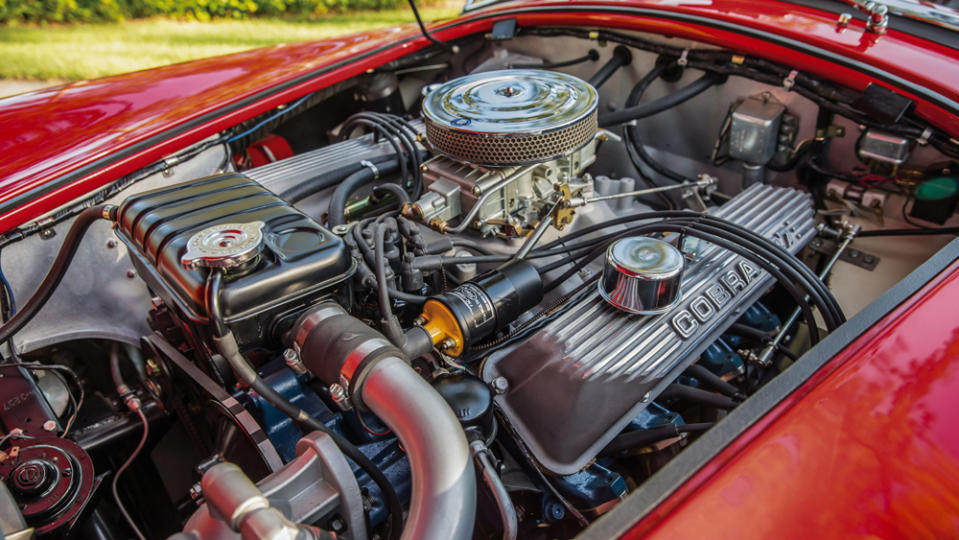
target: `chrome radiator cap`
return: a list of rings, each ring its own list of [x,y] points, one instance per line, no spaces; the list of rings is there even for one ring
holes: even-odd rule
[[[501,70],[468,75],[443,84],[425,96],[422,108],[427,139],[434,150],[457,160],[475,164],[498,166],[539,163],[566,155],[590,142],[597,130],[597,92],[590,84],[573,76],[562,73],[537,70]]]
[[[264,238],[263,231],[265,223],[261,221],[255,221],[250,223],[225,223],[212,226],[195,233],[188,241],[186,253],[181,257],[181,262],[187,269],[206,268],[232,268],[253,259],[262,251]]]
[[[610,245],[606,253],[606,258],[602,276],[598,284],[599,293],[608,303],[626,312],[637,314],[656,314],[667,310],[678,300],[680,292],[680,282],[684,265],[684,260],[681,252],[668,242],[651,237],[640,236],[620,239]]]

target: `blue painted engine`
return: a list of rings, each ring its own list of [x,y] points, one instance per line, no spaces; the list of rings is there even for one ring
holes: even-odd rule
[[[776,330],[780,324],[779,317],[761,303],[757,302],[744,311],[737,321],[740,331],[735,327],[712,344],[702,353],[699,363],[711,373],[721,378],[742,374],[745,369],[745,361],[736,349],[751,339],[755,341],[756,336]],[[600,457],[585,469],[574,474],[557,478],[556,488],[579,508],[591,510],[595,513],[601,513],[603,508],[614,503],[627,492],[626,483],[622,476],[609,468],[614,464],[609,457]],[[668,433],[670,426],[676,434],[683,433],[686,423],[681,414],[670,409],[658,402],[654,402],[628,424],[622,433],[655,433]],[[565,509],[553,496],[546,494],[543,500],[543,514],[545,522],[556,522],[566,517]],[[696,388],[703,386],[703,381],[694,376],[685,375],[676,380],[686,386]],[[750,329],[749,336],[742,335],[746,331],[743,327]],[[680,440],[677,436],[672,442]],[[667,440],[667,446],[672,443]]]
[[[410,468],[409,462],[396,437],[372,415],[365,415],[361,423],[357,417],[360,413],[354,409],[343,411],[322,397],[325,393],[322,389],[314,390],[308,375],[298,376],[279,359],[265,365],[260,371],[267,383],[283,396],[334,431],[346,437],[383,472],[402,501],[408,501],[411,493]],[[248,397],[268,437],[285,463],[295,458],[295,445],[304,435],[291,418],[282,413],[259,396],[251,392]],[[369,475],[354,463],[349,462],[369,508],[370,523],[375,526],[383,522],[388,514],[384,497]]]
[[[335,431],[347,437],[383,471],[402,500],[408,501],[411,487],[409,462],[399,443],[373,415],[367,415],[360,421],[355,410],[341,411],[332,401],[322,386],[313,387],[307,375],[298,376],[279,358],[260,369],[266,382],[287,399]],[[627,484],[622,475],[613,470],[613,459],[601,456],[581,472],[555,478],[555,486],[560,493],[577,507],[599,515],[627,494]],[[248,397],[268,436],[285,463],[294,458],[296,442],[304,435],[292,420],[252,392]],[[740,333],[731,331],[710,345],[701,355],[700,364],[719,377],[743,373],[745,362],[736,349],[748,340]],[[655,401],[629,423],[623,432],[641,432],[672,425],[679,431],[686,424],[682,415]],[[375,527],[386,519],[387,511],[383,497],[379,489],[365,472],[350,463],[370,506],[370,521]],[[779,317],[759,302],[745,310],[737,323],[760,332],[770,332],[780,325]],[[567,511],[552,494],[544,493],[541,508],[543,522],[555,523],[567,518]],[[698,388],[702,383],[694,377],[682,376],[681,383]]]

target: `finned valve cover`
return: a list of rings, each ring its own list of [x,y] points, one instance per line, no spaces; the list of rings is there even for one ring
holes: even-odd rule
[[[566,155],[591,141],[597,130],[597,92],[590,84],[568,74],[536,70],[501,70],[468,75],[448,82],[428,94],[424,100],[423,111],[427,139],[434,150],[460,161],[491,166],[519,165],[543,162]]]
[[[683,268],[681,280],[682,296],[665,311],[651,315],[632,315],[606,302],[597,291],[569,302],[562,313],[543,325],[531,338],[490,355],[483,365],[482,377],[487,383],[502,377],[508,390],[494,398],[498,406],[539,463],[555,474],[566,475],[580,471],[633,419],[669,385],[765,291],[774,278],[743,257],[706,243],[695,259]],[[816,234],[813,204],[808,194],[792,189],[756,184],[715,210],[715,215],[746,227],[795,254]]]

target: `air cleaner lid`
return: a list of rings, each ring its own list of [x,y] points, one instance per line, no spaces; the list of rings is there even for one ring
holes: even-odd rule
[[[429,93],[424,99],[423,111],[429,143],[438,151],[460,160],[484,164],[503,165],[541,162],[566,154],[586,144],[596,132],[597,92],[591,85],[573,76],[562,73],[537,70],[501,70],[468,75],[448,82]]]

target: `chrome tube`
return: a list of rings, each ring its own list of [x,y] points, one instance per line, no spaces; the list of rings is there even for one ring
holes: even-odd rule
[[[363,375],[356,391],[364,404],[368,407],[395,433],[406,450],[411,465],[412,491],[410,510],[402,536],[404,540],[431,540],[466,539],[472,537],[476,506],[476,482],[467,439],[455,415],[443,398],[402,359],[390,356],[378,361]]]

